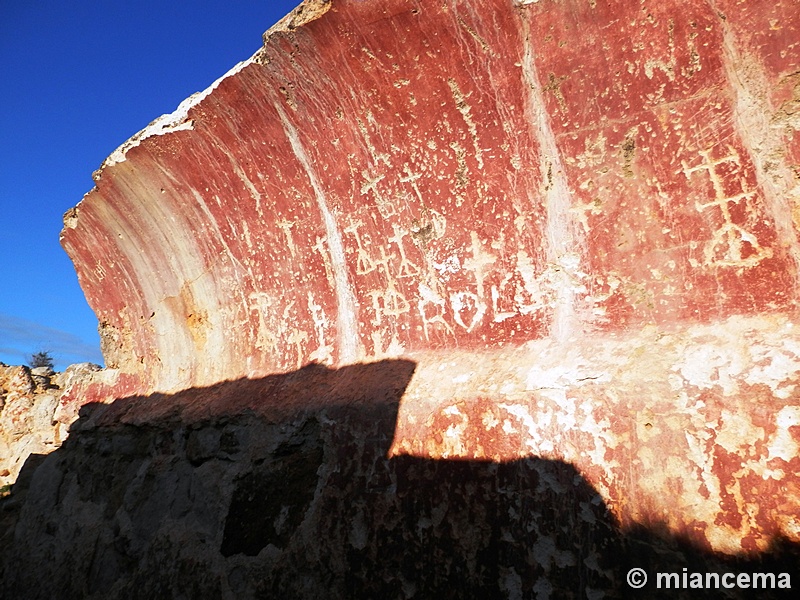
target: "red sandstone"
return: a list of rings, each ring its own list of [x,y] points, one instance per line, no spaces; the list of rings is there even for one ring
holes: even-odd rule
[[[107,371],[90,389],[78,390],[61,407],[66,419],[78,402],[176,390],[296,369],[314,360],[332,366],[406,355],[420,365],[401,406],[394,452],[441,458],[470,457],[502,461],[531,454],[574,462],[624,523],[662,523],[706,546],[729,553],[762,549],[778,534],[799,542],[800,338],[797,327],[800,202],[800,11],[788,0],[737,2],[511,1],[314,0],[266,34],[264,47],[207,91],[150,126],[114,153],[96,174],[96,186],[66,218],[62,242],[75,263],[83,290],[102,324]]]

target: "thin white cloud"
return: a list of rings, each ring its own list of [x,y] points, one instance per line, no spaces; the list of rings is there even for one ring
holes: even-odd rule
[[[63,368],[70,364],[80,362],[90,362],[103,364],[102,356],[98,347],[83,340],[74,334],[42,325],[32,321],[0,313],[0,361],[9,364],[26,364],[33,352],[48,351],[53,358],[57,369]]]

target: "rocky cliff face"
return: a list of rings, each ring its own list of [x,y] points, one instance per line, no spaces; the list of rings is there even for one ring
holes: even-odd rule
[[[103,326],[107,363],[135,379],[131,391],[165,391],[294,369],[310,361],[343,364],[432,349],[497,349],[541,339],[582,340],[599,333],[621,335],[650,326],[721,322],[731,316],[793,311],[797,300],[798,227],[798,15],[793,2],[630,2],[490,0],[440,3],[317,0],[266,34],[264,48],[170,115],[163,116],[112,154],[95,176],[97,186],[66,218],[62,242],[76,264],[82,285]]]
[[[800,14],[793,1],[515,1],[314,0],[305,3],[265,35],[263,49],[171,114],[158,119],[112,154],[95,176],[96,188],[66,217],[62,240],[102,326],[106,373],[61,398],[57,418],[69,422],[87,402],[112,404],[95,430],[77,436],[113,456],[135,438],[118,474],[102,485],[78,443],[38,470],[29,490],[48,500],[21,514],[16,538],[44,539],[43,514],[67,509],[105,516],[91,535],[98,556],[119,539],[128,539],[104,581],[87,572],[97,590],[129,590],[133,560],[208,565],[225,595],[251,576],[284,593],[328,589],[345,598],[355,584],[345,573],[368,573],[386,553],[419,557],[433,543],[433,562],[455,578],[513,597],[559,597],[566,586],[551,569],[591,563],[577,590],[619,595],[627,548],[657,547],[652,538],[638,547],[628,533],[657,530],[686,565],[692,552],[754,560],[800,541],[800,334],[797,327],[800,203]],[[328,412],[335,406],[369,407],[348,377],[373,364],[379,371],[399,356],[415,365],[414,377],[398,378],[392,429],[379,435],[354,416],[343,425]],[[307,377],[309,361],[341,374],[312,393],[263,393],[247,386],[279,374]],[[271,449],[221,450],[228,425],[288,403],[300,414],[246,426]],[[419,563],[398,559],[380,581],[405,598],[445,589],[444,579],[412,580]],[[205,476],[192,475],[208,461],[189,456],[205,443],[222,482],[197,530],[193,502]],[[181,481],[190,497],[147,508],[124,489],[163,490]],[[552,514],[563,531],[602,522],[598,545],[541,529]],[[377,463],[362,445],[346,467],[340,453],[374,435],[384,441]],[[338,551],[302,562],[300,549],[329,535]],[[59,556],[71,534],[56,524],[41,553]],[[348,522],[346,533],[321,517],[329,512]],[[252,533],[245,526],[258,513],[272,515]],[[501,559],[506,541],[527,558]],[[174,591],[188,575],[175,572],[164,580]],[[290,583],[278,565],[301,565]],[[485,531],[469,533],[476,521],[489,523]]]

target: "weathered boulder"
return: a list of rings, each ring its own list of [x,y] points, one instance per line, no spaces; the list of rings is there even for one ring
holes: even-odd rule
[[[707,551],[754,556],[786,540],[800,544],[800,336],[797,319],[800,207],[800,12],[792,0],[751,1],[464,0],[424,3],[408,0],[311,0],[265,34],[264,47],[205,91],[153,123],[113,153],[95,175],[96,187],[66,217],[61,241],[73,260],[88,301],[99,316],[107,371],[61,399],[57,417],[69,422],[84,403],[136,396],[136,410],[125,418],[148,422],[174,413],[228,415],[254,400],[195,392],[183,413],[172,405],[179,391],[291,372],[312,361],[335,367],[403,356],[418,366],[399,404],[390,454],[423,460],[511,462],[542,459],[570,465],[600,496],[623,531],[655,527]],[[186,460],[203,460],[217,441],[194,438]]]

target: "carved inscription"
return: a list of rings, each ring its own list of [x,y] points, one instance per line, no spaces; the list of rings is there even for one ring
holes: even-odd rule
[[[362,239],[358,228],[363,226],[363,221],[351,219],[350,225],[345,228],[344,232],[353,236],[356,243],[356,250],[357,254],[356,261],[356,273],[359,275],[364,275],[372,272],[376,269],[376,265],[365,247],[365,243]]]
[[[725,267],[753,267],[764,259],[772,256],[772,249],[761,247],[756,236],[745,228],[733,222],[731,211],[731,206],[752,201],[757,195],[757,191],[747,189],[745,179],[739,178],[740,193],[726,194],[723,180],[719,170],[720,166],[729,163],[741,164],[739,155],[734,148],[729,147],[728,154],[715,160],[711,156],[711,149],[699,151],[702,161],[699,165],[690,167],[683,161],[683,171],[688,180],[693,173],[705,171],[711,182],[715,197],[707,202],[695,202],[696,209],[700,212],[715,208],[719,209],[723,223],[712,235],[712,239],[707,242],[704,248],[704,260],[706,265]]]
[[[563,284],[550,267],[539,273],[529,256],[521,251],[509,262],[500,260],[489,248],[500,250],[504,247],[503,237],[490,244],[474,231],[470,232],[470,244],[464,249],[468,256],[460,258],[457,251],[439,263],[428,257],[426,281],[416,285],[417,298],[409,298],[407,288],[400,283],[405,279],[418,278],[424,270],[410,259],[405,239],[412,234],[396,224],[392,224],[393,234],[374,250],[369,235],[362,231],[364,224],[360,219],[352,219],[344,231],[355,241],[356,271],[360,276],[378,272],[385,276],[385,284],[366,293],[372,315],[370,322],[373,327],[386,328],[386,334],[394,330],[399,317],[411,312],[413,306],[422,323],[422,333],[428,341],[437,331],[453,337],[459,329],[471,334],[488,322],[499,323],[514,317],[534,314],[552,306],[558,296],[554,289]],[[452,276],[461,271],[468,273],[474,278],[474,284],[454,289],[448,282]]]
[[[397,272],[399,278],[416,276],[420,271],[419,267],[409,260],[406,254],[402,239],[408,236],[408,232],[404,230],[394,223],[392,225],[394,233],[392,237],[388,238],[388,241],[396,244],[400,255],[400,263]]]
[[[257,329],[255,345],[259,350],[273,352],[277,343],[277,339],[271,326],[266,320],[265,315],[269,315],[273,304],[272,300],[269,294],[264,292],[251,292],[248,297],[248,308],[250,313],[257,315]]]
[[[328,320],[321,305],[317,303],[312,293],[308,291],[308,309],[311,314],[318,346],[316,350],[309,355],[309,360],[316,361],[326,364],[330,364],[333,359],[333,344],[326,343],[325,330],[329,325]]]

